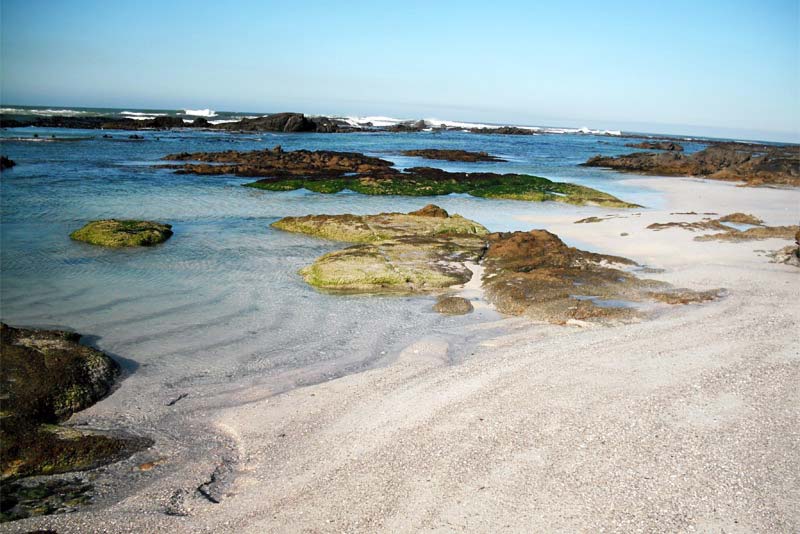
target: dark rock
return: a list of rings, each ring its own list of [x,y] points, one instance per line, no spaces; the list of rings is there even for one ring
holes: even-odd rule
[[[681,152],[684,150],[682,145],[669,141],[652,142],[654,141],[644,141],[639,143],[630,143],[625,145],[625,146],[634,148],[649,149],[669,151],[677,151]]]
[[[401,152],[407,156],[421,157],[427,159],[469,162],[504,162],[505,160],[489,154],[485,152],[473,152],[462,150],[428,149],[419,149],[415,150],[408,150]]]
[[[225,123],[213,126],[213,128],[231,131],[273,131],[289,133],[309,132],[330,133],[355,130],[341,121],[335,121],[327,117],[307,117],[301,113],[284,112],[251,119],[245,119],[232,123]]]
[[[584,165],[588,166],[607,167],[622,171],[667,176],[699,176],[712,179],[738,181],[742,181],[751,186],[766,185],[781,185],[800,186],[800,146],[753,145],[744,143],[717,143],[691,155],[673,151],[656,153],[642,152],[613,157],[597,156],[590,159]]]
[[[16,162],[15,162],[6,156],[0,156],[0,171],[12,168],[12,167],[16,166]]]
[[[419,132],[424,130],[429,127],[424,120],[419,120],[415,122],[403,122],[393,125],[389,126],[385,128],[386,131],[399,133],[408,132]]]
[[[134,134],[135,135],[130,135],[129,134],[128,139],[135,140],[144,140],[144,138],[143,136]]]
[[[114,461],[149,443],[147,440],[117,438],[53,425],[69,418],[72,414],[93,404],[109,393],[112,385],[119,372],[119,366],[102,352],[79,344],[80,335],[67,332],[14,328],[0,322],[0,336],[3,364],[0,368],[0,396],[4,399],[2,416],[0,420],[0,468],[3,478],[15,478],[38,474],[50,474],[86,469]]]
[[[203,128],[211,126],[211,124],[206,118],[202,117],[198,117],[193,120],[190,126],[195,127],[201,127]]]
[[[483,127],[479,128],[473,128],[469,130],[471,133],[484,134],[514,135],[536,135],[538,132],[532,129],[509,126],[502,126],[504,127],[488,128]]]

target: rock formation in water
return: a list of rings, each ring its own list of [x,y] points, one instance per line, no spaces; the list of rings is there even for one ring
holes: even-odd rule
[[[67,332],[16,328],[0,323],[0,347],[3,364],[0,368],[0,393],[3,399],[3,410],[0,419],[0,472],[4,480],[33,475],[50,474],[86,469],[114,461],[150,442],[139,439],[124,439],[57,426],[73,414],[90,406],[108,394],[119,372],[118,364],[101,352],[80,344],[80,335]]]
[[[6,156],[0,156],[0,171],[12,168],[12,167],[16,166],[16,162],[15,162]]]
[[[110,219],[90,222],[80,229],[71,233],[69,238],[91,244],[109,247],[125,247],[152,246],[163,242],[170,238],[173,234],[171,225],[147,221],[125,220]]]
[[[679,176],[697,176],[719,180],[742,181],[751,186],[766,185],[781,185],[800,186],[800,146],[753,145],[742,143],[717,143],[691,155],[673,151],[656,153],[646,152],[633,153],[616,157],[596,156],[587,161],[584,166],[606,167],[622,171],[656,175]]]
[[[559,324],[572,320],[602,322],[629,321],[645,316],[633,303],[646,302],[685,304],[718,298],[720,290],[701,292],[674,288],[663,282],[638,278],[632,271],[637,265],[629,259],[583,251],[566,245],[556,236],[544,230],[490,234],[479,224],[457,215],[451,216],[437,206],[430,205],[409,214],[395,213],[363,216],[349,215],[325,215],[284,218],[272,224],[278,229],[359,244],[324,255],[299,272],[309,284],[322,289],[366,293],[397,292],[436,292],[470,281],[471,271],[465,263],[481,261],[485,268],[482,283],[488,299],[501,312]],[[443,313],[468,313],[468,302],[446,300],[447,296],[434,308]]]
[[[645,149],[669,151],[674,151],[681,152],[685,149],[681,145],[671,141],[644,141],[639,143],[631,143],[624,145],[628,147]]]
[[[204,163],[171,164],[162,166],[173,169],[178,173],[213,175],[230,174],[249,177],[266,177],[246,186],[273,191],[288,191],[302,188],[321,193],[336,193],[346,189],[363,194],[385,195],[433,196],[454,193],[464,193],[479,197],[534,201],[554,201],[580,205],[589,204],[617,207],[638,207],[608,194],[580,185],[556,182],[541,177],[513,174],[449,172],[423,166],[398,171],[391,162],[357,153],[301,150],[287,152],[278,147],[271,150],[244,152],[231,151],[211,153],[182,153],[167,156],[163,159],[174,161],[199,161]]]
[[[417,292],[432,291],[467,282],[472,272],[463,263],[469,261],[477,262],[484,250],[486,229],[479,224],[457,215],[451,216],[439,207],[431,205],[410,214],[390,213],[363,216],[351,215],[322,215],[299,217],[288,217],[275,222],[272,226],[279,229],[340,241],[359,244],[320,257],[311,265],[301,270],[301,274],[308,283],[321,289],[355,292]]]
[[[503,162],[507,160],[489,154],[485,152],[474,152],[462,150],[448,149],[417,149],[402,151],[403,155],[409,156],[420,157],[427,159],[452,161],[471,162]]]

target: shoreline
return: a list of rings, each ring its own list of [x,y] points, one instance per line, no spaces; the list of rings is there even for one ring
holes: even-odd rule
[[[665,272],[645,275],[694,289],[728,288],[728,295],[718,302],[671,308],[652,321],[591,329],[535,324],[516,318],[473,323],[460,343],[445,331],[420,338],[371,368],[283,392],[252,375],[219,387],[206,398],[199,386],[177,405],[191,406],[174,414],[174,435],[162,437],[156,449],[110,467],[108,471],[127,472],[130,486],[112,491],[109,499],[78,513],[27,519],[1,526],[11,532],[53,527],[60,532],[141,531],[289,532],[304,529],[365,532],[467,529],[473,531],[600,530],[791,530],[800,528],[800,515],[790,503],[800,501],[800,396],[794,387],[800,378],[800,360],[794,347],[800,320],[796,267],[772,264],[753,250],[774,250],[788,244],[784,239],[735,243],[694,242],[694,233],[682,229],[646,230],[648,223],[700,219],[671,212],[749,212],[771,224],[796,224],[800,191],[738,187],[734,184],[693,179],[633,177],[629,180],[665,195],[662,208],[622,211],[583,207],[578,213],[617,215],[600,223],[574,224],[580,216],[537,214],[530,223],[599,252],[622,255]],[[104,418],[148,423],[144,414],[113,414],[113,396],[77,416],[76,424]],[[137,464],[165,454],[164,463],[150,471],[129,475]],[[202,486],[218,503],[191,492]],[[125,380],[116,392],[136,386]]]

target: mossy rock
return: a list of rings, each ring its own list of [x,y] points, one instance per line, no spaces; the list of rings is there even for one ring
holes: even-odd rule
[[[469,300],[462,297],[454,296],[441,296],[433,306],[433,310],[445,315],[463,315],[471,312],[475,309]]]
[[[488,234],[488,230],[478,223],[457,215],[449,216],[445,210],[433,205],[429,205],[421,210],[407,214],[399,213],[386,213],[360,216],[347,214],[341,215],[314,215],[299,217],[287,217],[273,223],[273,227],[286,231],[306,234],[333,240],[354,243],[369,243],[383,241],[403,236],[475,235],[479,236]]]
[[[0,323],[0,348],[2,352],[2,365],[0,369],[0,396],[3,400],[3,413],[0,419],[0,479],[10,479],[33,475],[50,474],[86,469],[114,461],[147,444],[147,440],[124,439],[55,426],[75,413],[90,406],[108,394],[119,372],[119,365],[102,352],[79,344],[80,335],[67,332],[15,328]]]
[[[284,218],[272,224],[274,228],[340,241],[359,244],[320,257],[311,265],[299,271],[306,282],[315,287],[328,290],[351,292],[419,292],[432,291],[467,282],[471,277],[471,271],[464,266],[464,261],[478,261],[484,249],[487,229],[478,223],[457,215],[450,215],[443,209],[433,205],[407,214],[393,213],[360,216],[354,215],[325,215]]]
[[[405,236],[392,240],[357,245],[323,255],[299,272],[306,282],[315,287],[333,291],[378,293],[385,292],[398,292],[409,293],[433,291],[468,282],[473,274],[464,265],[465,261],[478,261],[484,249],[484,240],[478,236],[432,237]]]
[[[109,220],[92,221],[80,229],[69,234],[72,239],[89,243],[95,245],[118,248],[123,247],[152,246],[163,242],[170,238],[173,234],[171,225],[147,221],[109,219]]]

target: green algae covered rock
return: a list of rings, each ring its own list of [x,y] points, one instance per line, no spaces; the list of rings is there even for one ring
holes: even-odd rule
[[[322,289],[349,292],[420,292],[436,290],[467,282],[471,277],[471,272],[463,262],[478,261],[485,248],[484,236],[489,232],[480,224],[457,215],[450,215],[439,206],[429,205],[420,210],[406,214],[394,213],[361,216],[353,215],[325,215],[284,218],[272,224],[274,228],[340,241],[359,244],[326,254],[299,272],[308,284]]]
[[[445,315],[462,315],[470,313],[474,310],[472,303],[469,300],[462,297],[454,296],[442,296],[437,301],[433,307],[433,310]]]
[[[468,282],[473,274],[463,263],[468,261],[477,262],[484,250],[484,240],[478,236],[427,237],[404,236],[391,240],[357,245],[323,255],[306,268],[301,269],[300,273],[308,284],[319,288],[347,292],[379,293],[384,292],[418,292],[433,291]]]
[[[173,234],[171,225],[147,221],[125,220],[110,219],[90,222],[80,229],[69,234],[72,239],[89,243],[95,245],[111,247],[123,247],[152,246],[166,241]]]
[[[86,408],[108,394],[119,372],[119,365],[100,351],[79,344],[80,336],[74,333],[16,328],[0,323],[0,348],[2,352],[2,365],[0,369],[0,394],[3,410],[0,414],[0,479],[9,479],[35,475],[60,473],[89,468],[119,459],[142,445],[142,440],[123,439],[56,426],[76,412]]]
[[[368,243],[388,240],[402,236],[473,235],[480,236],[488,233],[487,229],[475,222],[456,215],[451,216],[443,209],[433,205],[428,205],[420,210],[408,214],[398,213],[386,213],[362,216],[346,214],[342,215],[312,215],[300,217],[287,217],[273,223],[273,227],[286,231],[308,234],[327,239],[355,243]]]

